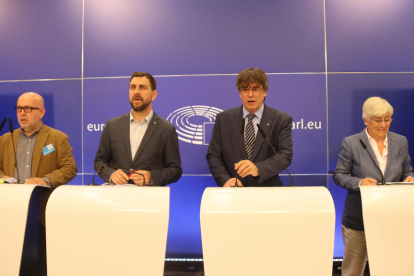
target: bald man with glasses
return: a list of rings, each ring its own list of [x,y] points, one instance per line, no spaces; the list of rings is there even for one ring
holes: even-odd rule
[[[42,193],[40,211],[39,248],[39,265],[40,275],[46,275],[45,231],[45,210],[47,201],[52,191],[60,185],[70,182],[76,175],[77,169],[67,135],[43,124],[42,119],[46,111],[44,107],[44,99],[38,94],[33,92],[29,92],[21,95],[18,99],[16,108],[17,116],[20,128],[13,131],[14,143],[16,150],[17,162],[15,162],[14,148],[11,133],[4,134],[0,140],[0,179],[5,179],[13,177],[19,180],[19,183],[43,185],[52,188]]]

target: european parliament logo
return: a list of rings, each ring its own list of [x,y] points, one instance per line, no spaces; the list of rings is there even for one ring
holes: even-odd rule
[[[211,138],[212,131],[216,118],[217,114],[223,111],[221,109],[209,106],[197,105],[192,106],[188,106],[180,108],[174,111],[168,115],[167,120],[173,124],[176,128],[178,139],[182,141],[190,144],[201,145],[208,145]]]

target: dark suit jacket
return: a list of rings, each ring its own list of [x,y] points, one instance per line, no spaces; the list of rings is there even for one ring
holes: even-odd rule
[[[163,186],[178,181],[182,174],[180,154],[179,153],[178,139],[175,128],[172,124],[155,114],[155,111],[135,156],[134,160],[132,160],[130,141],[130,113],[111,119],[107,123],[102,135],[94,163],[95,170],[107,163],[116,165],[123,169],[128,170],[132,169],[137,170],[145,170],[149,171],[154,185]],[[109,182],[110,176],[116,170],[109,167],[105,166],[99,175],[104,181]]]
[[[44,219],[46,204],[48,199],[52,191],[59,186],[70,182],[76,175],[77,169],[67,135],[59,131],[49,127],[43,124],[40,129],[37,137],[33,153],[32,166],[32,177],[42,178],[43,177],[47,177],[50,181],[51,185],[51,189],[42,193],[40,213],[40,219],[44,225],[45,219]],[[15,159],[12,141],[10,133],[6,133],[2,137],[0,145],[0,178],[6,175],[13,177],[15,169]],[[42,153],[43,147],[52,143],[56,150],[44,157]],[[14,141],[17,148],[21,130],[20,128],[13,131]]]
[[[230,178],[237,177],[237,174],[234,168],[234,164],[242,160],[247,159],[245,149],[244,136],[241,132],[242,119],[242,107],[237,107],[218,114],[217,116],[207,154],[207,158],[211,173],[219,186],[223,186]],[[281,111],[265,106],[260,124],[267,136],[269,140],[287,168],[291,164],[293,152],[291,135],[292,119],[289,115]],[[278,174],[285,169],[278,159],[267,142],[258,131],[254,145],[251,160],[257,167],[259,171],[259,177],[255,178],[251,176],[245,177],[242,181],[243,186],[283,186]]]
[[[375,179],[380,183],[382,179],[380,171],[371,160],[366,150],[361,146],[360,139],[367,145],[367,149],[378,165],[375,155],[364,129],[361,133],[347,137],[343,140],[336,168],[332,174],[334,182],[348,191],[345,203],[342,224],[348,228],[360,231],[364,230],[362,211],[362,207],[361,196],[359,188],[359,182],[367,177]],[[397,182],[402,181],[409,176],[414,176],[408,149],[408,143],[406,137],[397,134],[392,132],[388,132],[388,154],[386,167],[384,177],[386,182]]]

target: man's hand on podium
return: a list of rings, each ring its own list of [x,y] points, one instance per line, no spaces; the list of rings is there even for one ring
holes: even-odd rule
[[[234,187],[237,180],[237,183],[240,188],[241,187],[243,186],[241,182],[241,181],[236,178],[231,178],[222,186],[225,187]]]
[[[235,164],[235,170],[236,170],[238,175],[243,178],[249,175],[251,175],[254,177],[258,176],[259,174],[259,172],[255,164],[253,163],[249,160],[241,160],[241,161]]]
[[[147,185],[152,182],[152,180],[151,175],[149,171],[142,170],[138,170],[136,175],[135,173],[134,173],[130,175],[129,179],[132,179],[136,185],[141,186],[144,184],[144,181],[143,176],[145,177],[145,184]],[[141,173],[142,175],[140,175]]]
[[[34,184],[39,185],[48,186],[47,182],[44,179],[40,178],[30,178],[29,180],[28,178],[24,184]]]
[[[113,183],[118,185],[123,184],[127,184],[128,182],[128,176],[123,170],[119,169],[118,170],[114,172],[111,176],[110,181]]]

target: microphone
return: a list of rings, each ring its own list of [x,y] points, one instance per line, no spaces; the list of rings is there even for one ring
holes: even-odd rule
[[[241,129],[240,133],[241,133],[240,143],[238,144],[240,144],[239,153],[241,160],[242,158],[241,151],[243,144],[244,133],[245,125],[245,119],[242,119]],[[235,187],[239,187],[237,180],[237,178],[236,176]],[[237,175],[237,170],[236,173]]]
[[[10,117],[9,119],[9,129],[11,134],[13,147],[13,150],[15,158],[15,167],[17,171],[17,181],[18,179],[17,183],[21,183],[20,180],[19,176],[19,172],[17,164],[17,160],[16,149],[14,142],[13,129],[12,121]]]
[[[6,122],[7,118],[4,118],[1,124],[0,125],[0,133],[3,127]]]
[[[134,169],[134,171],[130,171],[123,169],[116,165],[106,163],[105,165],[113,169],[117,170],[121,170],[127,173],[128,174],[133,174],[131,173],[141,175],[143,178],[143,186],[147,186],[144,175],[135,171]],[[128,184],[132,184],[137,185],[132,181],[134,180],[129,179],[128,182]],[[139,186],[138,184],[137,186]]]
[[[288,173],[289,176],[291,181],[290,186],[294,187],[296,185],[294,185],[292,177],[290,173],[285,165],[282,161],[281,159],[268,139],[265,133],[261,127],[260,124],[257,124],[258,129],[261,134],[263,137],[268,143],[277,157],[287,173]]]
[[[87,185],[95,186],[99,184],[97,184],[96,185],[94,180],[97,173],[98,174],[103,170],[104,166],[103,164],[102,167],[101,165],[95,173],[94,172],[92,183]]]
[[[381,174],[382,179],[382,183],[380,184],[385,185],[386,185],[385,183],[385,179],[383,174],[380,168],[374,160],[373,158],[367,149],[367,147],[365,143],[360,139],[360,142],[362,146],[367,152],[373,162],[380,172]]]

